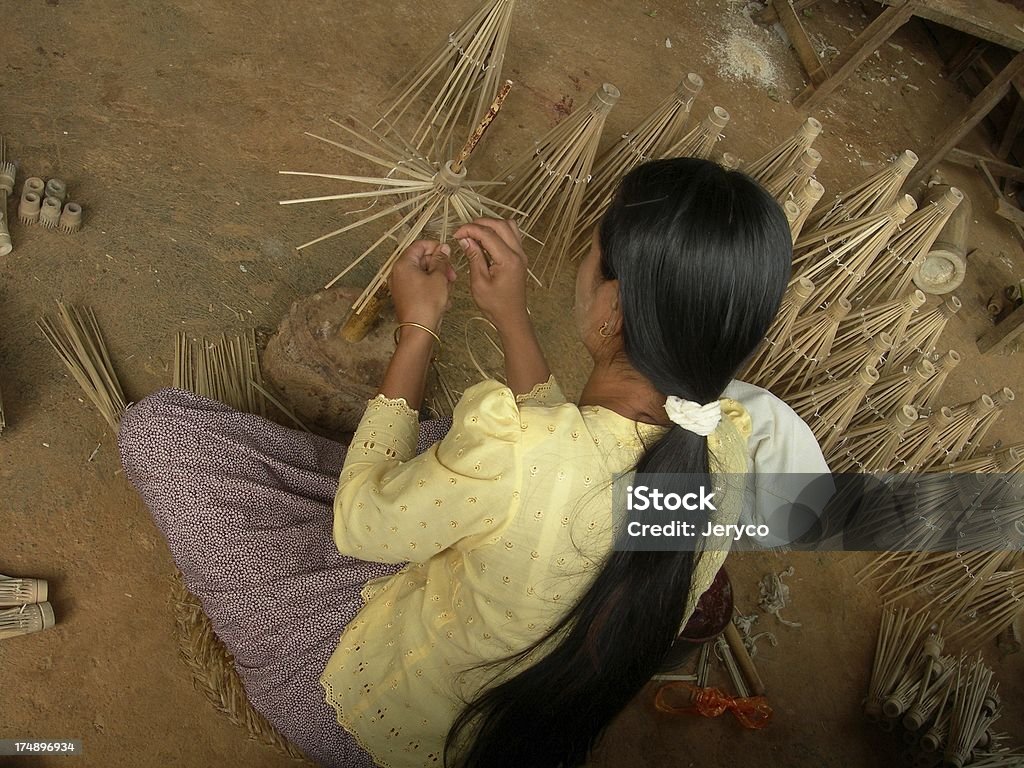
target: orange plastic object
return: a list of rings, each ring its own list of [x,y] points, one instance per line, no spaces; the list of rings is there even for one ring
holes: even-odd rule
[[[654,703],[659,711],[675,715],[680,714],[697,715],[705,717],[718,717],[728,709],[743,727],[750,729],[760,729],[769,725],[773,712],[764,696],[746,697],[730,697],[717,688],[699,688],[691,683],[681,681],[667,683],[661,686],[656,693]]]

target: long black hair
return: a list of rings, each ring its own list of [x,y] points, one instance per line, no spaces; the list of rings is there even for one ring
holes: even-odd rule
[[[751,178],[704,160],[679,158],[643,164],[625,176],[599,228],[602,277],[618,280],[623,319],[624,352],[631,364],[661,392],[703,404],[718,398],[732,377],[763,337],[776,313],[790,275],[791,234],[779,204]],[[500,674],[516,671],[509,679],[485,690],[466,706],[449,731],[445,752],[445,765],[461,768],[567,768],[583,763],[603,730],[658,670],[677,636],[691,584],[694,561],[692,552],[611,552],[583,597],[543,639],[495,667]],[[711,482],[707,438],[674,426],[647,449],[636,465],[636,472],[682,473]],[[525,669],[522,663],[535,650],[545,655]]]

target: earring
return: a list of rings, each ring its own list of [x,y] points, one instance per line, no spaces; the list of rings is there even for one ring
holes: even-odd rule
[[[609,322],[604,322],[599,330],[599,335],[603,338],[609,338],[613,336],[613,332],[609,332]]]

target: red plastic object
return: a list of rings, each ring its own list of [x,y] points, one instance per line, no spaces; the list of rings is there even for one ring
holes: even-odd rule
[[[688,682],[670,682],[661,686],[656,693],[654,702],[657,709],[662,712],[674,715],[694,715],[706,717],[718,717],[728,710],[745,729],[762,729],[768,725],[773,715],[773,711],[764,696],[738,698],[728,696],[718,688],[700,688]]]

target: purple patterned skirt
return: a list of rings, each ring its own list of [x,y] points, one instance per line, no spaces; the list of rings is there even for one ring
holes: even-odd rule
[[[126,411],[118,437],[126,475],[140,493],[167,542],[188,588],[199,598],[218,636],[232,655],[251,703],[290,741],[320,765],[342,768],[370,768],[374,761],[337,722],[335,709],[327,703],[319,679],[344,629],[362,607],[361,590],[367,581],[396,572],[401,566],[367,562],[340,555],[332,540],[333,500],[346,450],[344,445],[271,422],[184,391],[167,389],[149,396]],[[446,434],[450,420],[422,423],[417,451],[422,451]]]

